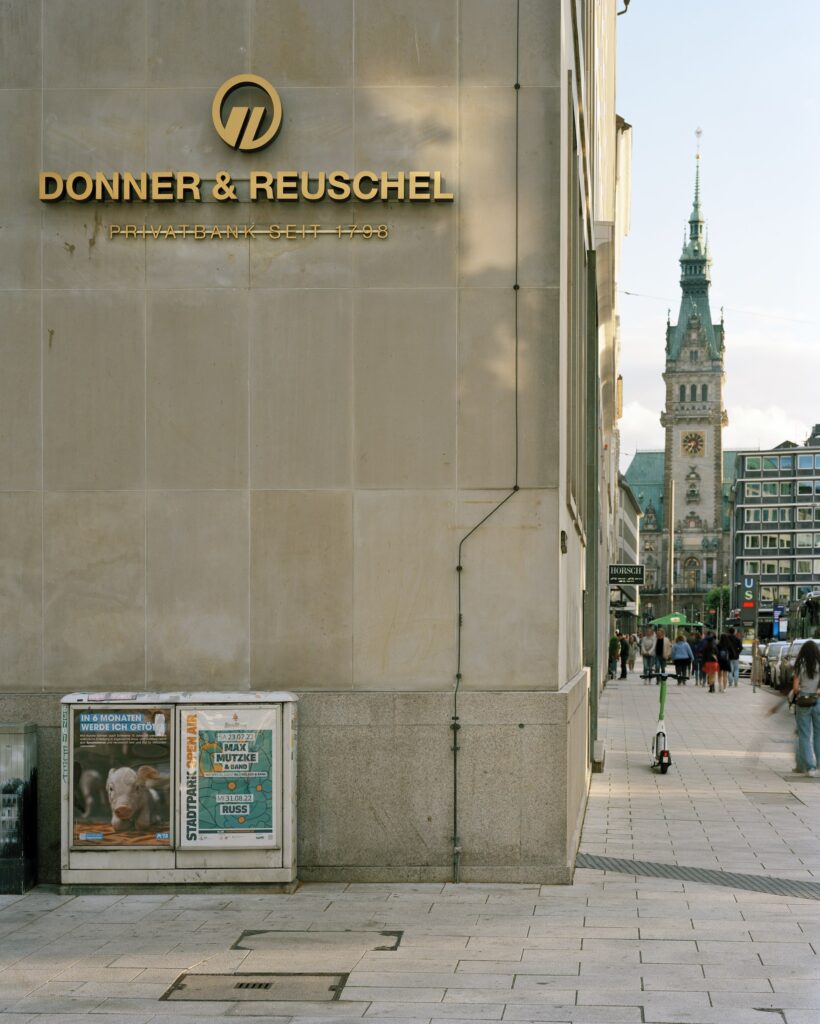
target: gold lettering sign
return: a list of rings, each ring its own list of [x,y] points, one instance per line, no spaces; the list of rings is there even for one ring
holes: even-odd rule
[[[39,200],[45,203],[67,200],[74,202],[202,202],[204,197],[219,202],[234,201],[290,203],[302,201],[310,203],[326,200],[334,202],[452,202],[455,195],[446,189],[442,171],[424,170],[375,171],[366,169],[354,172],[341,170],[312,172],[303,170],[250,171],[247,178],[234,179],[228,171],[218,170],[212,180],[195,171],[156,170],[103,172],[78,169],[67,173],[50,170],[41,172],[39,178]],[[212,106],[213,124],[220,137],[229,147],[242,151],[256,151],[268,145],[277,136],[282,124],[282,103],[276,89],[266,80],[257,75],[245,74],[231,77],[217,90]],[[231,96],[245,87],[260,91],[270,106],[235,105],[226,113]]]
[[[256,151],[270,144],[279,132],[282,121],[282,104],[276,89],[259,75],[245,74],[232,77],[221,86],[215,95],[212,106],[212,117],[215,129],[222,140],[232,148],[244,151]],[[249,107],[238,105],[231,109],[227,119],[223,118],[224,107],[231,96],[238,90],[247,86],[262,91],[272,106],[271,123],[260,135],[260,128],[268,112],[265,106]]]
[[[353,174],[343,171],[310,173],[310,171],[251,172],[248,179],[247,200],[251,202],[314,202],[327,199],[336,202],[345,202],[352,199],[361,202],[453,202],[454,194],[446,189],[441,171],[416,170],[392,172],[361,171]],[[116,172],[106,174],[99,172],[75,171],[64,176],[56,171],[43,171],[39,178],[39,199],[43,202],[53,202],[66,199],[77,202],[100,201],[129,202],[202,201],[205,180],[193,171]],[[238,183],[227,171],[219,171],[207,191],[207,197],[219,202],[241,200],[237,191]]]

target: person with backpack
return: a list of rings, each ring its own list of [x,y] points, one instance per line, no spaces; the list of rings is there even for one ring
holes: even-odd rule
[[[702,651],[703,668],[706,678],[706,683],[709,693],[715,693],[719,670],[719,664],[717,647],[713,636],[710,633],[705,639]]]
[[[798,739],[797,765],[803,769],[808,776],[815,777],[820,759],[820,703],[818,703],[818,689],[820,689],[820,650],[814,640],[807,640],[801,647],[794,664],[794,671],[792,683],[792,700],[795,705],[795,711]]]

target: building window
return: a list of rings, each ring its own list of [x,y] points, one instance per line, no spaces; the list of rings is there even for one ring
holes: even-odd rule
[[[761,575],[777,575],[777,563],[770,561],[763,561],[761,564]]]
[[[780,466],[781,470],[785,469],[789,469],[789,470],[793,468],[793,457],[789,455],[790,456],[780,456]]]
[[[763,508],[761,511],[761,521],[767,523],[774,523],[779,521],[778,510],[777,508]]]
[[[758,508],[754,509],[747,508],[744,512],[745,522],[749,523],[760,522],[761,520],[761,509]]]
[[[814,460],[812,455],[797,455],[797,470],[810,470],[813,468]]]
[[[708,384],[702,384],[701,389],[701,400],[705,403],[708,399]]]
[[[815,468],[820,469],[820,454],[816,454],[815,457]]]
[[[760,571],[760,562],[755,560],[749,560],[743,562],[744,570],[743,568],[744,574],[752,574],[757,575]]]
[[[763,471],[776,471],[778,468],[778,458],[775,456],[763,456]]]
[[[815,533],[814,536],[814,547],[816,548],[820,547],[820,533]]]
[[[808,532],[797,532],[795,535],[795,548],[812,548],[812,534]]]
[[[758,482],[750,482],[745,484],[745,496],[748,498],[757,498],[761,496],[761,484]]]
[[[684,564],[684,586],[686,590],[696,590],[700,588],[701,569],[699,560],[695,558],[687,558]]]
[[[779,560],[778,563],[778,570],[781,575],[787,575],[787,576],[791,574],[791,562],[787,560]]]
[[[680,385],[679,390],[679,401],[682,403],[686,401],[686,390],[685,385]]]
[[[690,361],[694,363],[698,361],[698,351],[693,349],[694,350],[690,350]]]
[[[785,533],[779,535],[779,548],[782,550],[787,550],[791,549],[791,534]]]
[[[811,495],[813,492],[812,480],[797,480],[797,492],[798,496],[803,495]]]
[[[813,518],[813,511],[811,507],[798,507],[796,510],[796,519],[798,523],[811,522]]]
[[[793,495],[793,484],[790,482],[780,482],[780,495],[789,497]]]
[[[795,570],[796,574],[809,574],[812,570],[812,560],[808,559],[797,559],[795,565]]]
[[[746,535],[744,541],[744,545],[746,549],[760,549],[760,537],[757,535]]]
[[[764,549],[773,549],[778,547],[778,535],[761,535],[761,547]]]
[[[761,458],[758,456],[751,456],[746,458],[745,462],[746,464],[746,472],[759,472],[761,468]]]
[[[814,574],[816,575],[820,574],[820,559],[814,559],[813,564],[814,568],[813,569]]]
[[[792,508],[780,508],[780,523],[788,523],[792,522]]]
[[[777,497],[779,493],[779,486],[777,482],[762,483],[762,493],[763,497]]]
[[[690,401],[695,402],[697,399],[697,385],[693,383],[690,387]]]

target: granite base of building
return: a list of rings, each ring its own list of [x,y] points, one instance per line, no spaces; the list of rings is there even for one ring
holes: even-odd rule
[[[301,692],[299,705],[298,822],[298,872],[301,880],[376,882],[450,881],[454,878],[453,701],[449,693]],[[498,692],[462,692],[458,702],[458,799],[459,877],[462,882],[532,882],[556,884],[571,883],[589,782],[587,672],[583,671],[559,691]],[[35,722],[39,728],[39,882],[59,882],[59,694],[6,693],[3,700],[6,720]]]

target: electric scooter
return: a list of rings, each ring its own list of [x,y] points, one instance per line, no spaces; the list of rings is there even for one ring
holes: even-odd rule
[[[665,704],[667,693],[667,675],[663,673],[651,673],[659,680],[659,696],[660,700],[659,717],[651,751],[651,767],[660,769],[661,774],[666,774],[672,762],[670,752],[668,748],[668,742],[664,718]]]

